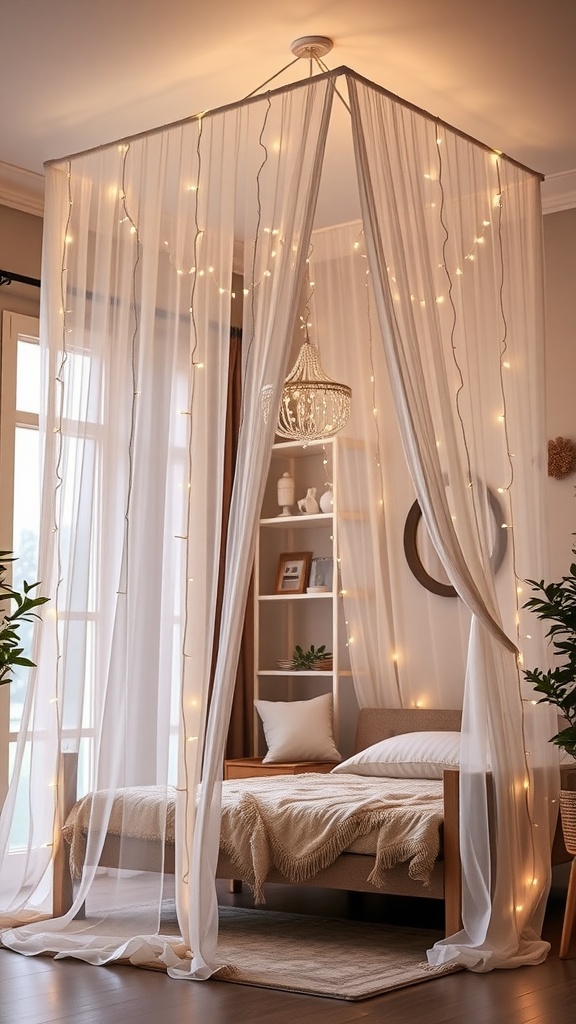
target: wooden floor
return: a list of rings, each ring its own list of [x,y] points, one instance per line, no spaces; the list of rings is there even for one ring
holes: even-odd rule
[[[576,947],[573,959],[560,961],[557,955],[563,910],[562,894],[551,894],[544,935],[554,946],[544,965],[496,971],[481,975],[465,971],[357,1003],[283,993],[213,981],[196,983],[171,980],[164,973],[127,967],[95,967],[79,962],[38,957],[29,958],[4,949],[0,950],[0,1024],[46,1024],[50,1022],[94,1024],[270,1024],[352,1024],[374,1024],[517,1024],[573,1024],[576,1020]],[[267,890],[267,906],[271,909],[414,924],[415,902],[369,895],[348,899],[347,894],[277,886]],[[424,899],[418,903],[422,926],[439,927],[441,905]],[[250,895],[229,896],[225,883],[219,883],[220,902],[252,906]]]

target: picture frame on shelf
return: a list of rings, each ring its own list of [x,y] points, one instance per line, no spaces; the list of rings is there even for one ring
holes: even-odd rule
[[[312,558],[307,591],[318,592],[322,592],[332,591],[334,559],[328,556],[321,556]]]
[[[312,551],[286,552],[280,554],[279,559],[276,583],[276,594],[303,594],[307,587],[312,556]]]

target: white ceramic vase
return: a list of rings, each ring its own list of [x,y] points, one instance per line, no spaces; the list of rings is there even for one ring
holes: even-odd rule
[[[334,497],[331,485],[327,485],[327,488],[321,496],[319,502],[320,509],[324,513],[332,513],[333,511]]]

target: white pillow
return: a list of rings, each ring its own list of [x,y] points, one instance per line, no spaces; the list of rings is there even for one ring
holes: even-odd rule
[[[415,732],[397,735],[381,741],[359,752],[335,767],[331,771],[366,776],[382,777],[440,779],[445,769],[455,769],[459,768],[461,734],[457,732],[432,731],[430,732]]]
[[[334,743],[332,720],[332,694],[325,694],[309,700],[288,702],[255,700],[255,706],[262,721],[268,751],[262,763],[271,763],[289,761],[338,761],[342,758]]]

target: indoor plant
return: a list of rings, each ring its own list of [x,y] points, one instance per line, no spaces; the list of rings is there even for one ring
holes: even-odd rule
[[[327,668],[329,662],[331,668],[332,656],[331,652],[326,651],[325,645],[322,645],[317,648],[312,644],[307,650],[303,650],[300,645],[296,645],[292,657],[292,669],[298,671],[315,670]]]
[[[564,658],[564,662],[545,672],[538,668],[524,670],[524,676],[542,696],[539,701],[557,706],[568,724],[550,740],[576,758],[576,563],[571,563],[569,575],[562,577],[560,582],[546,584],[542,581],[527,580],[533,590],[541,595],[530,599],[523,605],[535,613],[539,619],[549,623],[548,635],[557,656]]]
[[[525,670],[525,677],[541,695],[540,702],[545,702],[557,707],[568,724],[552,737],[551,741],[571,755],[576,758],[576,563],[571,563],[569,575],[562,577],[560,582],[547,584],[531,580],[527,581],[540,596],[529,599],[523,606],[532,610],[542,620],[550,624],[547,635],[550,639],[556,655],[564,659],[563,663],[545,672],[539,669]],[[567,851],[574,856],[570,873],[559,955],[563,960],[568,956],[574,920],[574,908],[576,880],[576,790],[565,788],[567,782],[562,779],[560,793],[560,812],[564,842]]]
[[[15,602],[16,608],[10,613],[10,603],[0,611],[0,685],[10,683],[12,679],[11,674],[14,666],[33,667],[35,663],[25,656],[20,635],[20,629],[23,623],[30,622],[41,617],[34,609],[48,601],[47,596],[32,597],[31,592],[40,585],[39,581],[29,585],[24,579],[21,592],[14,589],[7,583],[8,563],[14,562],[16,558],[11,551],[0,551],[0,604],[7,602]]]

